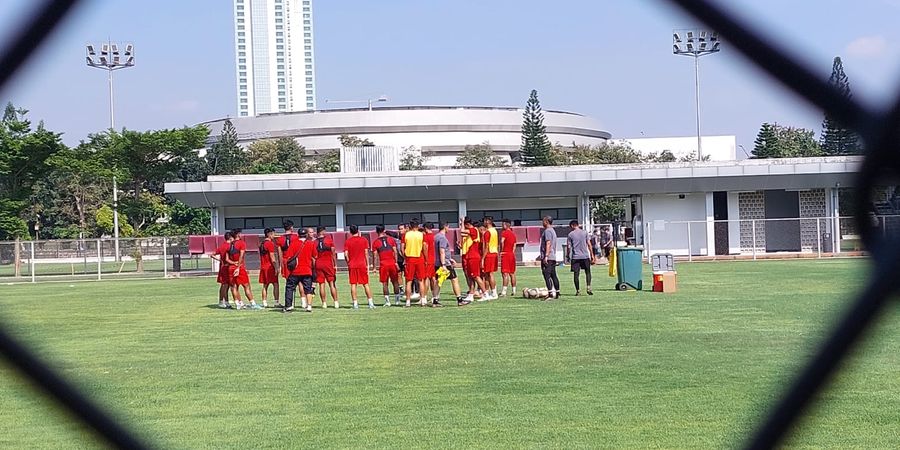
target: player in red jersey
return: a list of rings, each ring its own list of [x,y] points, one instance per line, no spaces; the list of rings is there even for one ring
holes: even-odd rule
[[[226,255],[234,238],[231,232],[229,231],[224,234],[224,241],[210,257],[219,262],[219,267],[217,277],[217,281],[220,285],[219,292],[219,307],[224,309],[233,307],[228,303],[228,297],[230,289],[230,280],[229,267],[226,261]]]
[[[246,270],[245,260],[246,252],[246,243],[242,238],[242,230],[238,228],[231,230],[235,240],[234,240],[228,252],[228,262],[232,265],[230,282],[231,284],[232,294],[235,298],[237,303],[237,309],[243,309],[244,305],[238,292],[238,286],[242,287],[245,295],[250,302],[249,309],[263,309],[254,302],[248,274]]]
[[[275,235],[273,228],[266,228],[264,231],[264,239],[259,247],[260,266],[259,275],[259,282],[262,286],[262,304],[263,308],[267,308],[268,286],[273,285],[273,293],[275,300],[274,308],[280,308],[279,275],[277,270],[278,264],[276,257],[277,252],[274,241]]]
[[[291,313],[294,309],[294,299],[298,286],[300,287],[300,294],[303,298],[306,295],[301,285],[301,271],[299,262],[302,250],[304,249],[304,244],[295,234],[292,239],[286,239],[287,245],[282,251],[282,263],[286,276],[284,300],[285,300],[283,311],[285,313]]]
[[[298,239],[298,236],[294,230],[294,223],[290,220],[286,220],[283,222],[284,234],[276,238],[275,243],[277,249],[278,259],[281,263],[281,274],[286,279],[290,273],[285,266],[284,252],[286,252],[293,241]]]
[[[460,246],[464,262],[464,269],[467,275],[469,291],[465,300],[470,302],[475,299],[476,289],[484,291],[484,284],[481,276],[482,272],[481,261],[482,263],[481,246],[481,233],[474,223],[468,218],[464,218],[461,222],[461,231],[460,229],[461,242]],[[484,301],[483,297],[478,301]]]
[[[353,303],[353,309],[358,309],[357,288],[359,285],[363,286],[368,302],[369,309],[375,308],[369,284],[369,268],[368,264],[369,258],[369,242],[359,234],[358,226],[350,224],[349,229],[351,236],[346,242],[344,255],[348,265],[351,296]]]
[[[507,286],[511,286],[511,293],[514,297],[516,293],[516,261],[515,250],[517,239],[515,232],[511,229],[512,225],[510,219],[503,218],[502,223],[502,231],[500,236],[501,258],[502,290],[501,295],[507,296]]]
[[[485,286],[485,295],[489,301],[499,298],[496,291],[496,280],[494,274],[499,268],[499,234],[494,224],[492,217],[485,217],[483,221],[482,242],[482,273]]]
[[[303,289],[302,308],[308,312],[312,312],[312,304],[315,294],[315,289],[314,285],[315,279],[315,270],[318,251],[315,236],[315,229],[310,228],[300,230],[300,236],[303,246],[298,261],[298,265],[301,285]]]
[[[430,221],[423,224],[424,242],[428,250],[425,254],[425,268],[424,291],[421,295],[423,300],[427,300],[430,291],[432,294],[432,304],[434,305],[435,298],[434,294],[437,281],[436,277],[435,256],[435,238],[434,225]],[[438,301],[437,305],[441,304]]]
[[[376,267],[379,273],[379,279],[383,287],[383,293],[385,300],[384,306],[388,307],[392,305],[389,292],[389,281],[393,286],[393,291],[396,301],[399,302],[400,298],[399,268],[397,264],[398,248],[397,242],[391,237],[387,235],[384,225],[377,225],[376,228],[377,237],[372,244],[372,252],[379,257],[372,260],[377,262]]]
[[[319,226],[316,230],[317,234],[316,243],[317,254],[315,270],[319,291],[323,309],[327,308],[327,302],[326,283],[329,289],[335,309],[339,308],[338,292],[336,286],[336,258],[335,245],[333,240],[326,232],[325,227]]]

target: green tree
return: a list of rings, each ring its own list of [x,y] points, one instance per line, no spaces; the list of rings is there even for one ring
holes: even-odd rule
[[[653,152],[646,156],[645,161],[650,162],[656,162],[660,163],[669,162],[675,162],[679,159],[669,150],[664,150],[658,153]]]
[[[860,154],[859,140],[857,134],[840,123],[826,112],[822,126],[822,133],[820,139],[821,148],[824,154],[829,155],[845,155]],[[852,97],[848,78],[844,71],[842,61],[840,57],[835,57],[833,61],[833,68],[832,73],[829,79],[829,84],[837,90],[840,94],[849,99]]]
[[[121,191],[119,212],[128,216],[136,234],[140,235],[145,227],[168,215],[168,203],[163,195],[165,182],[179,179],[183,165],[194,157],[198,148],[202,148],[208,135],[208,129],[204,126],[177,129],[140,132],[128,130],[119,131],[109,131],[90,136],[88,141],[83,144],[93,151],[99,154],[110,167],[115,167]]]
[[[247,148],[248,165],[250,168],[249,173],[261,174],[268,173],[302,173],[308,171],[308,165],[305,161],[305,149],[292,138],[287,137],[273,140],[262,140],[251,143]]]
[[[551,158],[551,145],[546,133],[546,128],[543,122],[543,114],[536,90],[532,90],[523,115],[522,136],[522,142],[520,152],[520,156],[522,163],[526,166],[544,166],[553,165]]]
[[[341,171],[341,158],[339,150],[331,150],[319,155],[313,156],[307,168],[306,172],[325,173],[336,173]]]
[[[100,235],[110,236],[114,235],[114,212],[111,206],[107,205],[102,205],[95,213],[95,222]],[[120,236],[129,237],[134,235],[134,229],[128,222],[128,216],[120,211],[119,216],[120,230]]]
[[[29,228],[27,222],[37,220],[35,212],[41,209],[35,207],[31,201],[35,184],[46,180],[51,170],[46,160],[66,147],[62,144],[60,134],[47,131],[41,121],[33,130],[30,121],[26,118],[28,110],[18,109],[10,102],[5,109],[0,125],[0,199],[4,199],[0,205],[0,240],[26,236]]]
[[[373,142],[368,139],[362,139],[356,136],[348,135],[342,135],[337,139],[342,147],[365,147],[376,146]]]
[[[488,142],[483,142],[482,144],[474,145],[467,145],[464,150],[457,158],[456,164],[453,167],[457,169],[485,168],[491,168],[506,167],[507,164],[503,158],[495,154],[494,150]]]
[[[763,123],[759,131],[752,154],[754,158],[777,158],[800,157],[812,157],[822,155],[822,149],[816,141],[812,130],[800,128],[783,126],[776,124]]]
[[[594,223],[616,222],[625,220],[628,203],[628,199],[620,197],[607,197],[595,197],[591,199],[591,212]]]
[[[400,160],[400,170],[421,170],[425,169],[425,161],[426,159],[422,152],[413,145],[402,150]]]
[[[221,132],[216,142],[211,145],[207,151],[206,155],[206,159],[208,167],[208,174],[213,175],[231,175],[243,173],[247,168],[247,157],[243,149],[240,147],[237,132],[231,121],[226,119]]]

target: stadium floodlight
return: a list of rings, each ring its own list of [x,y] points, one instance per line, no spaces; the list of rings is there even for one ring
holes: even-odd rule
[[[699,58],[706,55],[716,53],[720,51],[720,42],[718,32],[703,30],[695,30],[675,30],[673,33],[673,54],[693,57],[695,61],[695,98],[696,120],[697,146],[697,155],[699,160],[702,160],[701,127],[700,90],[699,65]]]
[[[95,59],[97,46],[93,44],[86,44],[86,65],[90,67],[106,70],[108,74],[109,108],[110,131],[115,129],[113,84],[113,71],[134,66],[134,46],[130,42],[124,45],[126,60],[121,60],[118,43],[107,42],[100,45],[99,57]],[[117,182],[114,174],[113,179],[113,190],[114,234],[115,256],[116,261],[120,261],[119,227]]]

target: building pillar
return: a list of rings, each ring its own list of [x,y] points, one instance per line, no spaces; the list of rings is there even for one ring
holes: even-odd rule
[[[713,192],[707,192],[705,197],[706,203],[706,245],[707,249],[706,256],[710,256],[715,254],[715,226],[714,219],[715,221],[714,208],[714,196]]]
[[[335,203],[335,221],[336,231],[345,231],[346,223],[344,207],[345,205],[341,203]]]
[[[467,201],[463,199],[459,199],[461,200],[458,200],[458,209],[459,217],[462,218],[467,216]]]
[[[840,239],[841,241],[840,222],[839,187],[835,187],[826,189],[827,215],[831,217],[832,251],[835,253],[840,253]]]
[[[224,211],[222,207],[211,207],[211,213],[210,234],[215,235],[222,235],[225,231],[225,216]]]
[[[585,193],[577,197],[577,218],[583,229],[590,233],[593,229],[592,217],[591,216],[590,197]]]

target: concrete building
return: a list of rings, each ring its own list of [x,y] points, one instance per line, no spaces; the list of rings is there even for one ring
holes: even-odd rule
[[[452,167],[457,156],[468,145],[489,143],[496,152],[508,160],[511,153],[518,151],[521,144],[522,109],[509,107],[438,106],[375,107],[371,112],[366,108],[341,109],[278,114],[266,114],[255,117],[239,117],[231,120],[237,130],[240,144],[245,145],[257,140],[286,137],[293,138],[311,154],[340,147],[338,137],[344,134],[365,138],[380,146],[393,148],[398,151],[412,146],[429,156],[427,165],[433,167]],[[544,110],[545,124],[550,142],[563,144],[600,145],[612,136],[595,120],[577,113]],[[204,123],[210,128],[211,143],[218,138],[225,118]]]
[[[234,0],[235,53],[238,102],[237,117],[249,117],[269,113],[314,110],[316,106],[312,0]]]
[[[278,228],[285,217],[302,226],[323,226],[340,232],[352,223],[368,230],[381,223],[391,227],[415,217],[427,221],[456,221],[460,216],[510,218],[519,226],[539,225],[541,216],[552,215],[561,226],[574,218],[591,225],[591,202],[596,197],[623,197],[631,204],[624,228],[630,228],[634,243],[643,244],[648,253],[666,252],[682,256],[736,255],[772,252],[839,251],[842,232],[838,219],[838,187],[852,187],[861,157],[825,157],[788,159],[464,170],[437,170],[366,174],[347,173],[211,176],[207,182],[166,184],[166,193],[192,206],[212,208],[212,232],[218,234],[237,226],[258,234],[265,227]],[[537,249],[526,244],[521,257],[527,260]]]

